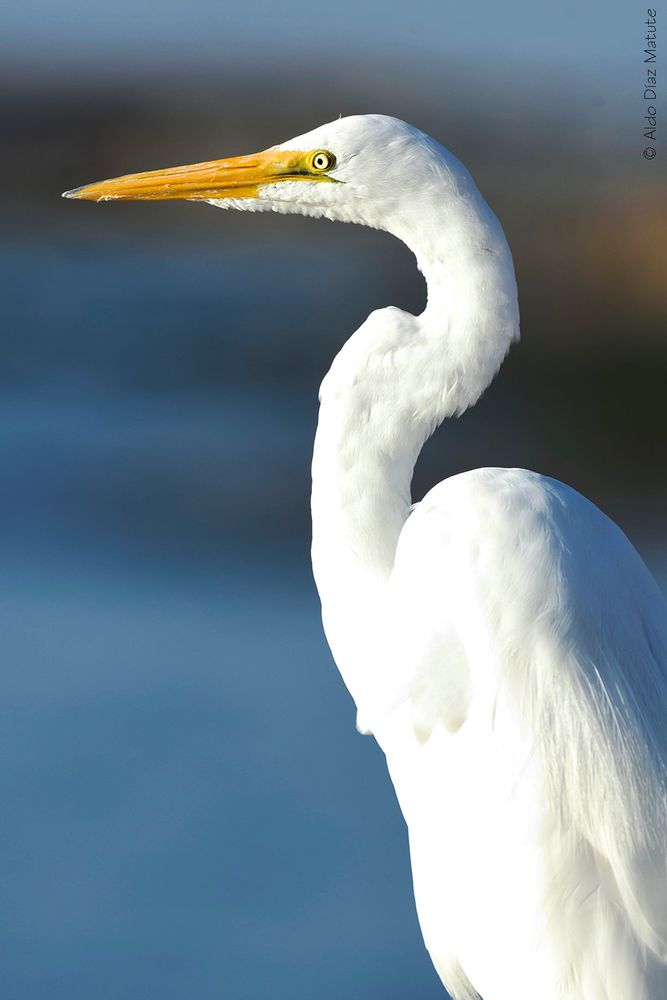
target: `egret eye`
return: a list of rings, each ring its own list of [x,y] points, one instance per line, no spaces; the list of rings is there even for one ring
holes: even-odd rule
[[[332,153],[325,150],[320,150],[312,154],[311,161],[312,168],[318,171],[326,171],[332,169],[335,164],[335,159]]]

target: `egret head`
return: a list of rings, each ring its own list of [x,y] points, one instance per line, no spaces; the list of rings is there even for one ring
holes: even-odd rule
[[[65,197],[88,200],[137,200],[182,199],[205,201],[218,207],[250,211],[272,211],[301,214],[363,224],[394,231],[414,208],[415,199],[437,187],[440,200],[449,193],[458,200],[476,190],[465,168],[432,139],[406,123],[390,117],[378,115],[358,115],[339,119],[259,153],[161,170],[132,174],[84,186],[65,193]]]

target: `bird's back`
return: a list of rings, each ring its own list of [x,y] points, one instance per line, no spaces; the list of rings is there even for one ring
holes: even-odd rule
[[[470,982],[485,1000],[535,1000],[535,984],[540,983],[540,1000],[659,1000],[667,998],[667,909],[665,777],[667,760],[667,619],[664,602],[652,577],[623,533],[591,503],[561,483],[521,470],[484,469],[451,478],[432,490],[408,519],[398,544],[387,618],[387,671],[394,697],[371,724],[382,746],[409,826],[416,897],[426,943],[446,985],[456,997],[474,996]]]

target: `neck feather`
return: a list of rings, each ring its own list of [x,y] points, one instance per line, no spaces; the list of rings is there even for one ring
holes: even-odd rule
[[[488,213],[466,239],[458,225],[434,241],[403,238],[412,247],[427,283],[428,300],[424,312],[416,317],[392,307],[375,311],[342,348],[322,384],[312,471],[313,567],[322,602],[325,626],[336,659],[344,675],[348,651],[342,648],[343,636],[351,636],[356,657],[362,645],[350,619],[371,620],[370,608],[381,604],[383,590],[392,570],[398,538],[411,508],[410,487],[414,466],[423,444],[445,417],[459,414],[474,404],[494,376],[519,328],[512,260],[497,221]]]

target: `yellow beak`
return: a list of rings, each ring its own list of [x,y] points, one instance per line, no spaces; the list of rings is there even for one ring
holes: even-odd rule
[[[312,153],[292,150],[269,150],[259,153],[177,167],[126,175],[76,188],[63,194],[66,198],[95,201],[114,200],[151,200],[174,199],[206,200],[228,198],[257,198],[263,186],[286,180],[331,181],[335,180],[311,167]]]

